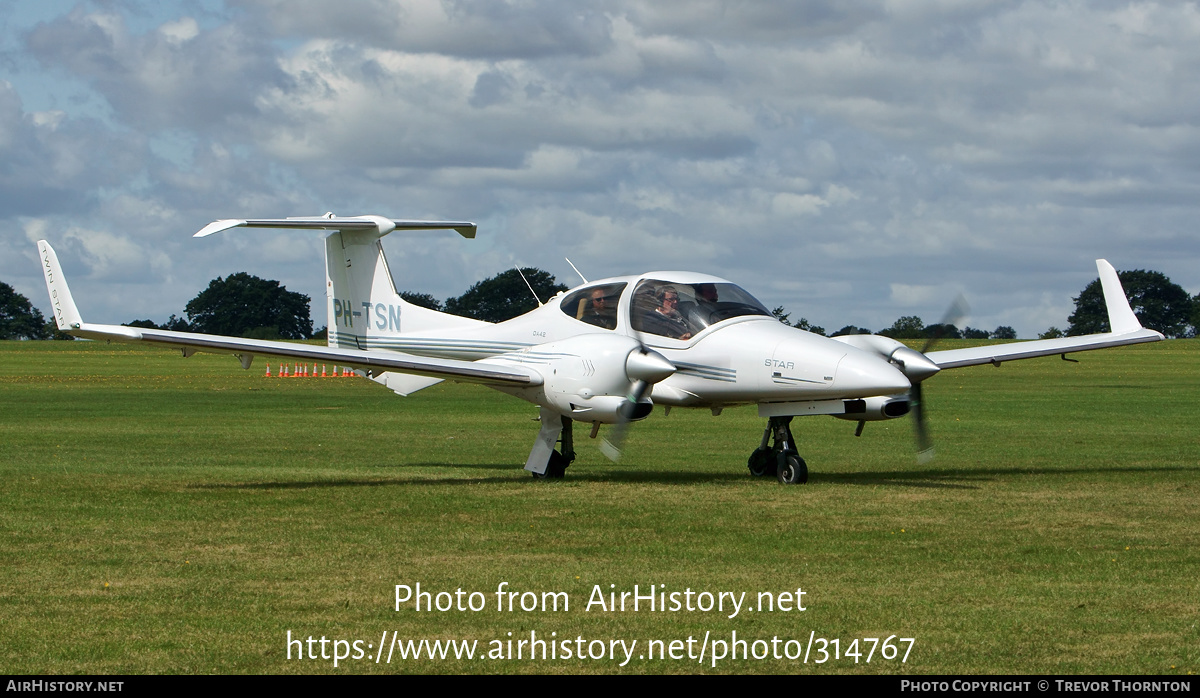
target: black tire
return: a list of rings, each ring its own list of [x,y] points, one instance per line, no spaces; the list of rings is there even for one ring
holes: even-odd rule
[[[783,462],[778,466],[777,473],[777,479],[782,484],[802,484],[807,482],[808,476],[807,466],[804,459],[792,453],[788,453]]]
[[[756,449],[750,456],[747,463],[749,471],[754,477],[762,477],[772,473],[775,467],[775,454],[769,449]]]
[[[547,468],[544,474],[533,473],[533,477],[539,479],[560,479],[564,477],[566,468],[568,467],[569,463],[566,459],[559,451],[556,450],[551,452]]]

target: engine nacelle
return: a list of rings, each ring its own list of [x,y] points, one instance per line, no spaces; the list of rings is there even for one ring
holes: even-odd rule
[[[846,412],[842,414],[832,415],[838,418],[853,421],[882,421],[898,418],[908,414],[911,407],[910,399],[906,396],[877,396],[863,399],[844,401]]]
[[[896,364],[909,380],[914,383],[922,381],[938,373],[941,369],[921,352],[908,347],[901,342],[892,338],[876,335],[843,335],[833,339],[866,351],[873,352]]]
[[[615,424],[625,420],[622,413],[630,403],[625,396],[596,395],[586,399],[576,395],[548,393],[548,406],[573,419],[585,422],[598,422],[608,424]],[[653,404],[649,399],[643,398],[632,411],[628,421],[636,421],[646,418],[652,412]]]
[[[543,384],[537,387],[506,391],[579,421],[615,424],[622,421],[643,419],[651,413],[653,405],[649,398],[644,398],[631,408],[628,396],[635,379],[656,382],[671,374],[673,368],[657,352],[642,353],[640,344],[632,338],[621,335],[590,334],[578,336],[487,359],[483,362],[513,363],[535,369],[543,376]],[[658,361],[667,365],[660,368]],[[631,414],[622,416],[627,409]]]

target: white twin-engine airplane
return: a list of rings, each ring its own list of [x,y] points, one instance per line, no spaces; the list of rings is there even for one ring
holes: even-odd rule
[[[433,311],[401,300],[379,240],[395,230],[453,229],[468,239],[475,237],[476,225],[468,222],[394,220],[377,216],[341,217],[328,214],[322,217],[216,221],[195,234],[200,238],[235,227],[331,230],[326,239],[328,347],[301,344],[85,323],[75,305],[52,247],[42,240],[38,246],[58,328],[79,337],[118,341],[139,341],[179,347],[186,358],[198,351],[233,354],[247,370],[256,355],[347,365],[404,396],[446,379],[486,385],[540,406],[541,427],[524,467],[538,477],[561,477],[574,457],[573,422],[591,423],[594,438],[601,424],[615,425],[601,449],[615,461],[628,423],[646,418],[654,406],[708,408],[716,416],[727,406],[753,404],[769,422],[747,465],[754,476],[775,474],[781,483],[805,483],[808,468],[798,453],[789,426],[793,416],[826,415],[859,422],[894,419],[913,411],[921,451],[930,452],[921,406],[921,382],[945,369],[1162,340],[1163,334],[1143,328],[1132,311],[1111,264],[1096,260],[1112,329],[1109,333],[925,353],[883,336],[857,335],[828,338],[783,325],[747,291],[719,277],[687,272],[654,272],[588,282],[515,319],[493,324]]]

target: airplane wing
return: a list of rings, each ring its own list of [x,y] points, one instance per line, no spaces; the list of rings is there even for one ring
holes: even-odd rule
[[[1096,260],[1112,332],[1079,336],[939,351],[930,351],[924,355],[942,369],[985,364],[999,365],[1003,361],[1023,359],[1164,340],[1162,333],[1143,328],[1131,308],[1122,288],[1116,271],[1105,259]]]
[[[1109,333],[1020,342],[960,349],[928,352],[925,356],[942,369],[985,364],[999,364],[1005,361],[1023,359],[1157,341],[1164,339],[1163,335],[1153,330],[1140,329],[1129,333]]]
[[[258,355],[337,364],[378,374],[388,371],[491,385],[536,386],[544,382],[541,374],[529,368],[488,363],[421,357],[391,351],[355,350],[278,341],[261,340],[111,325],[84,323],[74,302],[53,249],[45,240],[37,242],[58,328],[74,336],[91,339],[130,342],[144,342],[180,348],[186,358],[196,352],[233,354],[248,370],[254,357]]]

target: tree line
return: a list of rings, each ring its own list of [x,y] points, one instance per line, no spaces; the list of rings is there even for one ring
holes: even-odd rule
[[[181,317],[173,313],[162,325],[147,319],[129,321],[128,326],[264,339],[308,339],[325,337],[325,327],[314,332],[310,313],[311,297],[287,290],[281,283],[240,272],[212,280],[207,288],[186,304]],[[406,301],[435,310],[496,323],[524,314],[567,287],[546,271],[534,268],[509,269],[475,284],[461,295],[441,301],[427,292],[407,291],[399,293]],[[1136,316],[1145,327],[1159,331],[1169,338],[1195,337],[1200,326],[1200,293],[1193,297],[1159,271],[1134,270],[1117,273]],[[0,339],[74,339],[58,330],[52,318],[48,322],[39,310],[7,284],[0,281]],[[938,324],[926,325],[919,316],[904,316],[875,333],[899,339],[948,338],[977,339],[1017,339],[1014,328],[1002,325],[992,330]],[[1066,330],[1049,327],[1039,338],[1051,338],[1109,331],[1108,318],[1098,277],[1075,298],[1075,311],[1069,316]],[[826,330],[802,317],[794,323],[782,305],[771,312],[782,323],[825,336]],[[873,333],[870,329],[847,325],[827,336]]]
[[[1192,338],[1200,332],[1200,293],[1193,297],[1159,271],[1132,270],[1117,272],[1133,312],[1144,327],[1162,332],[1167,338]],[[1016,339],[1018,335],[1012,327],[1002,325],[991,331],[969,327],[959,328],[951,324],[925,325],[919,316],[901,316],[889,327],[873,332],[869,329],[848,325],[828,335],[833,336],[852,334],[877,334],[899,339],[925,339],[933,337],[959,339]],[[1074,299],[1076,309],[1068,318],[1066,330],[1051,326],[1037,337],[1044,339],[1108,332],[1110,328],[1100,280],[1096,278]],[[793,324],[782,305],[771,311],[782,323],[819,334],[825,334],[824,328],[812,325],[803,317]]]
[[[149,319],[136,319],[123,324],[133,327],[265,339],[310,339],[326,337],[326,328],[314,331],[311,316],[311,299],[308,295],[291,291],[277,281],[263,279],[243,271],[212,280],[208,286],[187,303],[181,314],[171,314],[165,322],[157,323]],[[471,286],[464,294],[441,301],[427,293],[405,291],[400,294],[406,301],[435,310],[491,322],[502,322],[538,307],[530,289],[543,301],[568,288],[549,273],[534,267],[508,270]],[[0,339],[24,340],[75,339],[70,335],[59,331],[53,319],[48,321],[29,300],[6,283],[0,282]]]

